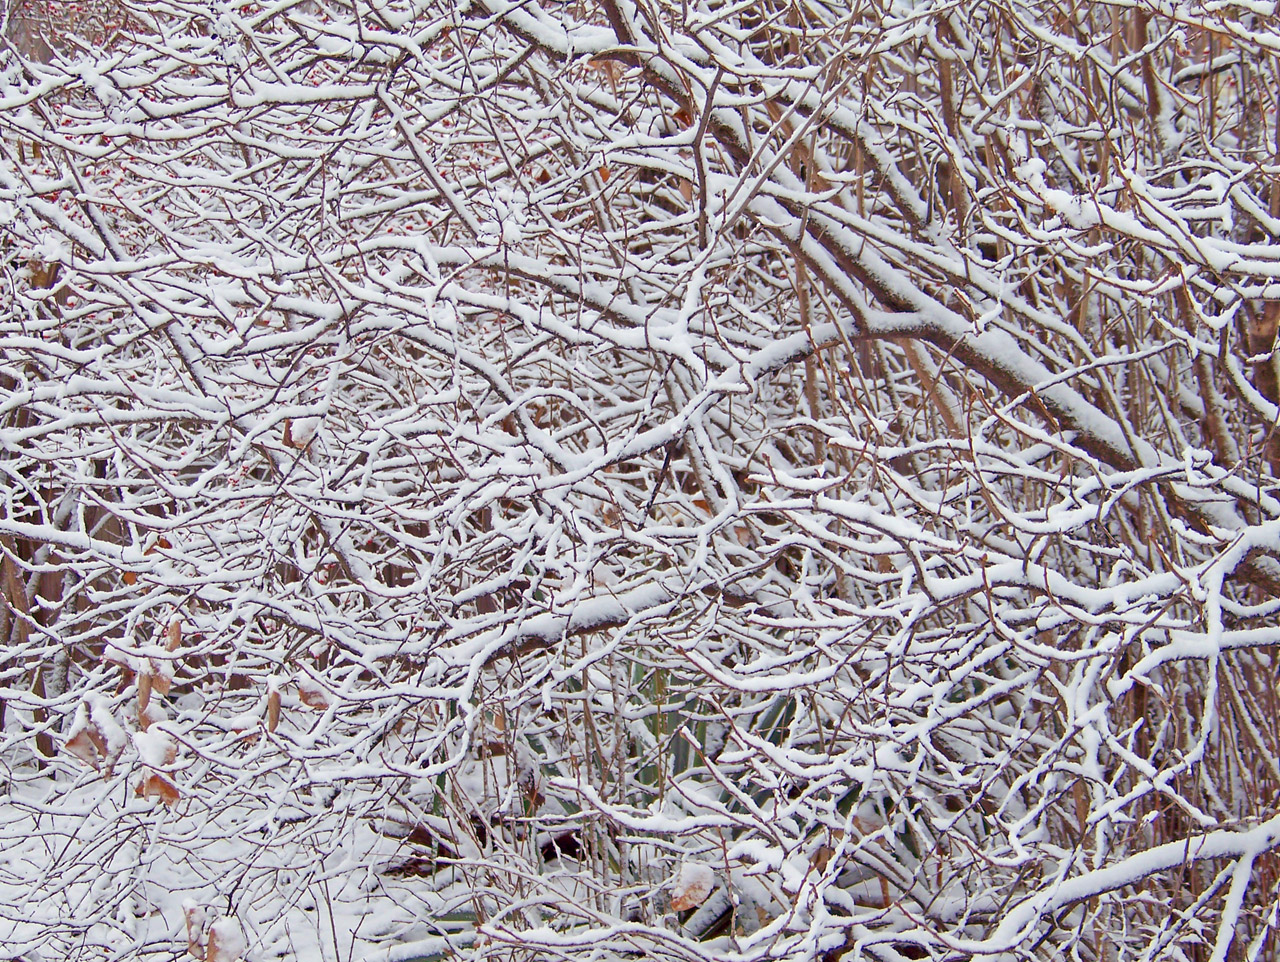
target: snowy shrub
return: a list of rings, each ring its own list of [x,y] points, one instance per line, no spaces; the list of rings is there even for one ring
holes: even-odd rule
[[[0,765],[0,956],[54,959],[617,960],[1275,959],[1280,839],[1276,615],[1280,614],[1280,396],[1274,347],[1280,312],[1280,23],[1268,3],[723,0],[369,0],[138,0],[104,26],[69,18],[50,49],[0,52],[0,494]]]

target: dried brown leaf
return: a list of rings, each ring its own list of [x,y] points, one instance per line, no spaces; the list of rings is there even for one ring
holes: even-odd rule
[[[136,795],[143,798],[158,798],[167,806],[171,807],[180,799],[181,794],[177,786],[164,774],[152,772],[145,777],[135,791]]]

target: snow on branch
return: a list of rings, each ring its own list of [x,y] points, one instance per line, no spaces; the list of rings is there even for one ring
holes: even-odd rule
[[[0,645],[0,941],[7,957],[440,959],[769,960],[1273,958],[1280,760],[1274,669],[1280,578],[1278,77],[1279,22],[1266,4],[1182,5],[610,0],[604,3],[113,0],[85,5],[32,0],[10,10],[0,51]]]

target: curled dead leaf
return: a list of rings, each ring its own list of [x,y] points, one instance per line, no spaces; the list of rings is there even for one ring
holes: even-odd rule
[[[223,917],[208,926],[205,962],[237,962],[247,946],[240,925],[235,919]]]
[[[180,799],[181,794],[175,783],[162,773],[150,772],[142,781],[135,790],[136,796],[144,798],[158,798],[167,806],[171,807]]]
[[[137,707],[140,720],[144,717],[149,704],[153,685],[153,674],[145,667],[137,676]]]
[[[328,709],[330,703],[327,693],[314,681],[308,678],[303,678],[298,682],[299,700],[306,706],[320,710]]]
[[[280,714],[281,702],[279,690],[273,687],[268,694],[266,724],[268,732],[274,732],[278,726]]]
[[[152,724],[168,720],[167,714],[161,705],[154,701],[148,703],[145,708],[140,708],[138,715],[138,719],[139,729],[144,732],[148,730]]]
[[[95,769],[100,769],[101,754],[98,749],[96,741],[89,733],[87,729],[82,729],[71,736],[64,744],[64,748],[67,752]]]
[[[182,905],[187,929],[189,954],[202,961],[205,957],[206,943],[206,935],[205,931],[207,919],[205,910],[193,901],[187,898]]]
[[[708,865],[694,862],[686,862],[681,865],[675,884],[671,887],[671,908],[676,911],[682,911],[693,908],[703,903],[713,890],[715,882],[714,872]]]
[[[124,732],[116,720],[109,704],[98,693],[90,693],[79,705],[74,719],[63,744],[66,751],[109,777],[127,739]]]
[[[161,695],[166,695],[170,692],[172,684],[172,664],[167,662],[158,663],[153,659],[149,665],[153,691]]]
[[[827,845],[823,845],[814,851],[810,858],[810,863],[817,872],[825,871],[826,867],[829,863],[831,858],[834,853],[832,848]]]

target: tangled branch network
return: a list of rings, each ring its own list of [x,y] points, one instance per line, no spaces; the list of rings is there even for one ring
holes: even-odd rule
[[[1270,2],[828,0],[146,0],[40,7],[11,9],[0,64],[0,859],[0,957],[38,959],[655,960],[662,962],[1276,959],[1280,873],[1280,714],[1275,670],[1280,589],[1277,323],[1280,319],[1280,24]]]

